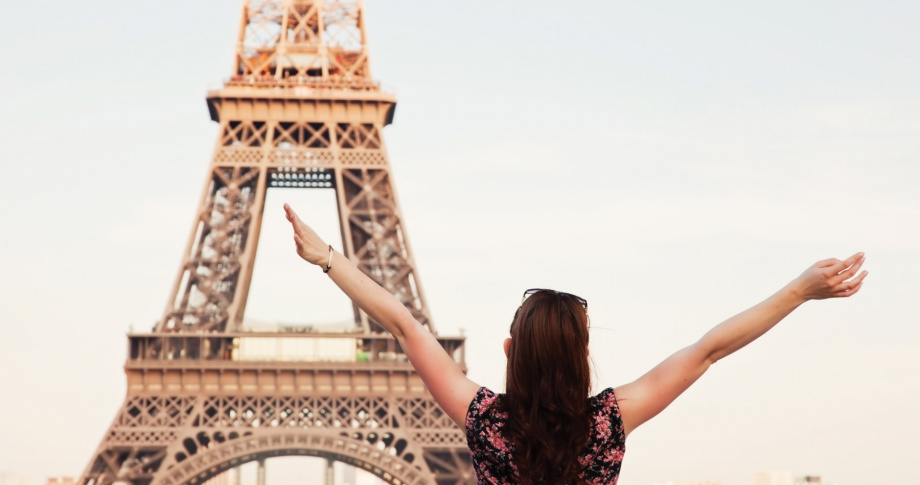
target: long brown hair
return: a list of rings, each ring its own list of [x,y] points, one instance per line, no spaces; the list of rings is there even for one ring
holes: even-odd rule
[[[543,290],[535,293],[524,301],[516,314],[511,326],[511,339],[506,376],[506,391],[502,404],[509,416],[505,426],[506,435],[515,446],[514,461],[523,484],[576,482],[581,468],[577,458],[586,446],[590,425],[587,401],[591,386],[591,374],[588,359],[588,333],[589,325],[586,309],[575,296],[550,290]]]

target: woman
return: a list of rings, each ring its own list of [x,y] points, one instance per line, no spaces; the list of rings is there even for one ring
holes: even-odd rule
[[[511,324],[511,336],[503,343],[508,360],[505,394],[497,394],[470,381],[427,330],[414,319],[407,308],[319,238],[286,204],[286,217],[292,224],[298,255],[320,268],[364,311],[393,334],[437,402],[459,427],[465,430],[478,482],[494,484],[518,483],[531,484],[544,483],[615,484],[625,448],[625,438],[639,426],[661,412],[706,371],[710,365],[750,343],[808,300],[851,296],[860,290],[866,271],[859,273],[865,257],[860,252],[843,261],[832,259],[820,261],[766,300],[714,327],[698,341],[671,356],[635,381],[590,397],[587,302],[577,296],[551,290],[528,290]]]

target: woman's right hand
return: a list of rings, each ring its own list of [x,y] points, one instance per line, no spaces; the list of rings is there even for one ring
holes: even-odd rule
[[[862,282],[868,271],[863,271],[857,275],[865,259],[864,253],[858,253],[843,261],[833,258],[817,262],[803,273],[791,283],[795,292],[803,301],[852,296],[861,288]]]
[[[297,253],[303,259],[315,265],[326,265],[329,257],[329,246],[308,226],[302,222],[294,211],[288,204],[284,204],[284,208],[287,220],[292,224]]]

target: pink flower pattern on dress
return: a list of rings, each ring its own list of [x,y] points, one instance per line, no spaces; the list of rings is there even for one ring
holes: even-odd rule
[[[466,420],[466,435],[478,484],[490,484],[495,485],[514,484],[519,482],[518,473],[513,459],[514,447],[503,435],[502,430],[507,419],[507,413],[498,411],[495,403],[504,397],[482,386],[470,405]],[[592,417],[592,426],[588,442],[579,457],[579,463],[583,466],[579,481],[589,485],[616,484],[625,450],[625,432],[613,388],[608,388],[596,396],[589,398],[589,407]]]

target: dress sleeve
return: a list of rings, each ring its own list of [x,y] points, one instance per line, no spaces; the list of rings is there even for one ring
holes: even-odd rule
[[[610,422],[617,442],[621,443],[625,443],[625,430],[619,408],[618,402],[613,388],[608,388],[605,392],[605,406],[610,414],[609,415]]]
[[[466,436],[472,462],[477,478],[477,483],[484,484],[506,484],[519,482],[508,477],[515,477],[516,471],[512,458],[513,452],[513,447],[503,435],[504,424],[507,419],[507,412],[499,409],[501,403],[496,401],[502,396],[484,387],[479,389],[468,410],[466,422]]]
[[[473,435],[472,432],[480,427],[484,416],[491,405],[494,401],[496,396],[494,392],[485,387],[481,387],[472,400],[468,408],[465,424],[465,429],[468,439]]]
[[[593,421],[587,452],[579,458],[583,466],[582,479],[587,483],[616,483],[625,451],[625,434],[616,396],[613,388],[608,388],[591,398]]]
[[[607,440],[611,439],[618,443],[625,443],[625,431],[614,389],[612,388],[607,388],[595,397],[592,404],[596,429],[598,434],[595,438]]]

